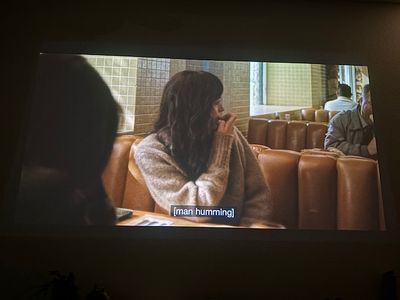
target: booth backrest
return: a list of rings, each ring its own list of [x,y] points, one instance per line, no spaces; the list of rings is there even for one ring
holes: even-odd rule
[[[147,188],[146,184],[142,175],[136,163],[134,158],[134,154],[136,147],[143,138],[138,138],[132,145],[128,165],[128,171],[126,181],[126,185],[123,202],[123,207],[145,211],[154,211],[155,203],[150,194]]]
[[[115,207],[122,207],[146,211],[154,211],[155,205],[147,188],[141,173],[136,164],[134,158],[134,153],[136,145],[142,140],[142,137],[131,135],[123,135],[116,138],[111,156],[102,176],[105,189],[107,194]]]
[[[338,111],[332,111],[321,109],[308,108],[306,109],[302,109],[301,112],[301,116],[302,120],[306,121],[315,122],[323,122],[327,123]]]
[[[307,150],[300,152],[290,150],[272,149],[263,145],[252,145],[252,149],[258,158],[265,179],[270,191],[273,207],[272,221],[282,224],[290,229],[338,229],[371,230],[384,229],[384,218],[377,162],[373,160],[359,157],[339,157],[336,153],[314,150]],[[167,213],[158,208],[147,189],[145,182],[136,164],[133,156],[135,148],[142,138],[132,136],[117,138],[108,164],[104,172],[103,177],[105,188],[115,206],[145,211]]]
[[[322,123],[299,121],[292,121],[256,118],[252,118],[249,120],[248,133],[248,143],[264,145],[274,149],[283,149],[296,151],[300,151],[304,149],[323,148],[325,135],[328,127],[326,123]]]
[[[313,150],[300,153],[288,150],[263,149],[257,156],[266,181],[271,191],[271,195],[274,207],[273,221],[283,224],[288,228],[297,229],[323,229],[372,230],[385,229],[383,208],[377,162],[373,160],[355,156],[340,157],[335,153]]]
[[[124,135],[116,138],[114,143],[112,152],[107,165],[103,173],[102,177],[107,195],[109,196],[112,201],[113,205],[117,207],[122,207],[124,197],[126,180],[128,169],[128,163],[132,144],[137,138],[137,136],[131,135]]]

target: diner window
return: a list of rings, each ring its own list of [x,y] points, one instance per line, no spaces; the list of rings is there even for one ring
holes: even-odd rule
[[[355,97],[357,89],[356,80],[356,68],[355,66],[347,65],[339,65],[338,68],[338,81],[343,84],[343,83],[349,85],[351,89],[353,102],[357,100]]]
[[[256,116],[268,118],[279,118],[283,117],[293,119],[301,119],[301,109],[306,108],[320,108],[324,102],[326,97],[326,70],[324,65],[312,64],[290,63],[268,63],[250,62],[250,116]]]
[[[250,106],[257,105],[267,105],[266,96],[266,63],[258,62],[250,62]]]

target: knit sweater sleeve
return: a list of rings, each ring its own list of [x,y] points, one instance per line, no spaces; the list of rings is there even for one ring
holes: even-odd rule
[[[257,159],[254,154],[250,146],[244,136],[237,130],[239,140],[243,146],[245,161],[245,197],[242,217],[240,221],[240,225],[247,226],[261,224],[266,224],[270,223],[269,217],[272,211],[272,205],[269,188],[268,188],[263,175]]]
[[[227,135],[216,133],[214,137],[208,168],[204,173],[200,175],[196,181],[189,180],[173,158],[162,149],[148,145],[139,145],[135,152],[135,160],[144,178],[151,195],[160,207],[169,212],[171,205],[216,206],[217,206],[224,195],[227,186],[229,171],[229,162],[233,139],[233,135]],[[193,217],[189,219],[199,222],[207,222],[211,218],[199,218]]]

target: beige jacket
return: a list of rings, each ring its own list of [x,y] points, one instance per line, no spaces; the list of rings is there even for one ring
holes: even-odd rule
[[[339,113],[332,118],[329,124],[328,130],[325,138],[324,145],[326,149],[330,147],[338,149],[346,155],[350,155],[361,156],[369,158],[375,158],[368,153],[368,145],[374,136],[373,125],[366,123],[360,115],[359,109],[361,108],[357,107],[353,109]]]
[[[169,212],[172,205],[212,206],[227,207],[234,207],[236,212],[234,219],[202,217],[189,218],[199,222],[211,222],[246,226],[254,224],[268,223],[272,207],[267,186],[257,160],[246,140],[236,127],[232,135],[215,134],[207,170],[195,181],[190,181],[175,161],[167,152],[164,146],[158,139],[156,134],[152,134],[143,139],[135,151],[135,160],[142,173],[148,188],[153,198],[160,207]]]

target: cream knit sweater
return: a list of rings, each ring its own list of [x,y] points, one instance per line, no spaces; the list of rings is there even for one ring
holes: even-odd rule
[[[246,140],[236,126],[232,135],[227,135],[216,133],[214,138],[207,171],[200,175],[196,181],[190,181],[175,161],[167,152],[164,145],[160,142],[155,134],[151,134],[141,141],[135,150],[135,160],[141,171],[151,195],[158,205],[169,213],[171,205],[217,206],[224,207],[236,207],[235,219],[203,217],[187,217],[197,222],[211,222],[245,226],[268,223],[272,207],[267,186],[257,160]]]

